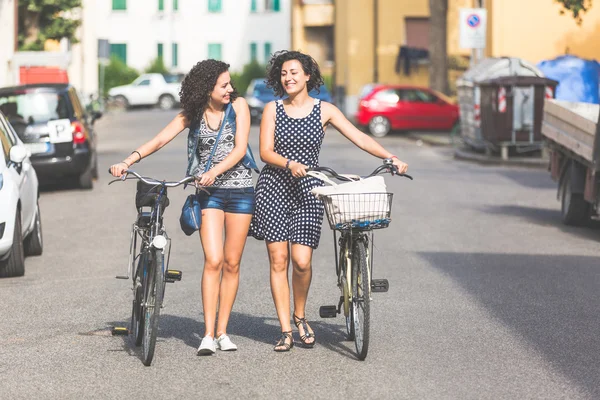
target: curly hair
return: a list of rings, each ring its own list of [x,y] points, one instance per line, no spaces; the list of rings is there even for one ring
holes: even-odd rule
[[[230,65],[224,62],[212,59],[208,59],[199,62],[190,70],[183,80],[181,85],[181,89],[179,93],[181,106],[185,117],[190,121],[199,121],[207,107],[210,99],[210,95],[214,88],[219,76],[223,73],[228,71]],[[231,84],[234,90],[230,95],[230,101],[233,102],[239,95],[232,81]]]
[[[281,72],[282,66],[286,61],[297,60],[301,64],[305,74],[310,75],[310,79],[307,83],[307,90],[309,92],[316,88],[318,93],[320,86],[324,84],[317,62],[310,56],[298,51],[292,51],[282,50],[273,54],[267,66],[267,77],[265,81],[268,87],[273,89],[276,96],[283,97],[286,93],[281,81]]]

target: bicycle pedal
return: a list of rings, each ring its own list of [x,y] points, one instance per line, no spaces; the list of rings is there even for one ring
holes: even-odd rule
[[[176,281],[181,281],[182,276],[182,272],[177,270],[167,270],[165,276],[166,283],[167,282],[172,283]]]
[[[389,283],[387,279],[373,279],[371,282],[371,288],[372,292],[387,292],[389,289]]]
[[[117,279],[121,279],[125,280],[129,279],[129,276],[118,276],[114,277]]]
[[[112,335],[115,336],[124,336],[129,335],[129,331],[128,328],[124,327],[113,327],[111,330]]]
[[[321,306],[319,309],[319,314],[321,318],[334,318],[337,316],[338,310],[337,312],[337,307],[333,305],[329,305],[331,306]]]

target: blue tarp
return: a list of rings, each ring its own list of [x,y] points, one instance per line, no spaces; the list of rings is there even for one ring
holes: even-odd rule
[[[542,61],[537,66],[544,74],[548,78],[558,81],[559,83],[556,90],[556,99],[570,101],[600,104],[600,64],[595,60],[587,60],[569,55],[565,55],[552,60]]]

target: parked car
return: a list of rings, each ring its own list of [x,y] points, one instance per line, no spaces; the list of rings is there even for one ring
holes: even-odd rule
[[[180,96],[179,97],[180,88],[184,75],[182,74],[171,74],[149,73],[140,76],[130,84],[111,88],[108,93],[109,97],[117,103],[126,108],[131,106],[156,105],[160,108],[166,110],[174,108],[179,102]]]
[[[90,112],[85,110],[74,87],[69,84],[35,84],[0,89],[0,107],[19,137],[31,153],[31,161],[41,182],[71,179],[82,188],[91,189],[93,185],[93,179],[98,177],[96,145],[96,134],[93,128],[94,122],[103,115],[100,111]]]
[[[263,79],[253,79],[249,85],[245,97],[250,109],[251,119],[253,123],[258,123],[261,119],[264,107],[267,103],[278,99],[271,88],[268,88]],[[323,101],[332,102],[331,96],[325,85],[322,85],[319,90],[313,89],[309,94],[312,98],[317,98]]]
[[[41,255],[43,250],[42,229],[38,199],[38,179],[29,157],[29,152],[1,112],[0,113],[0,257],[0,277],[23,276],[25,271],[24,257],[30,255]]]
[[[367,128],[373,136],[382,137],[386,135],[392,130],[445,130],[450,131],[459,120],[459,107],[448,98],[442,94],[426,88],[410,86],[366,85],[361,91],[358,110],[355,116],[357,124]]]

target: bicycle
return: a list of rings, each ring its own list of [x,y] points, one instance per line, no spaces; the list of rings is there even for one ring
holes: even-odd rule
[[[387,228],[391,221],[391,210],[393,193],[347,193],[318,195],[323,201],[328,222],[333,232],[336,275],[341,294],[338,305],[321,306],[319,312],[321,318],[334,318],[343,312],[346,319],[347,338],[355,342],[356,353],[359,360],[364,360],[368,354],[370,327],[370,306],[371,294],[375,292],[387,292],[389,288],[388,279],[372,279],[373,263],[373,230]],[[371,174],[363,178],[373,177],[383,172],[387,172],[413,180],[409,174],[398,174],[396,168],[389,159],[383,165],[374,170]],[[345,182],[361,179],[357,176],[341,175],[327,167],[316,167],[308,170],[324,173],[329,176]],[[339,241],[336,235],[339,231]]]
[[[142,346],[142,361],[144,365],[150,366],[153,358],[158,330],[158,322],[163,301],[166,284],[181,280],[182,272],[177,270],[169,270],[168,266],[170,257],[171,241],[163,224],[163,213],[169,202],[167,195],[167,187],[174,187],[194,181],[194,177],[188,177],[176,182],[167,182],[143,177],[132,170],[125,170],[123,176],[108,183],[138,178],[136,196],[137,217],[131,229],[129,262],[126,276],[116,276],[117,279],[132,280],[133,302],[130,329],[119,327],[113,328],[113,334],[130,334],[132,330],[136,346]],[[136,178],[129,178],[131,174]],[[138,238],[140,243],[138,248]]]

